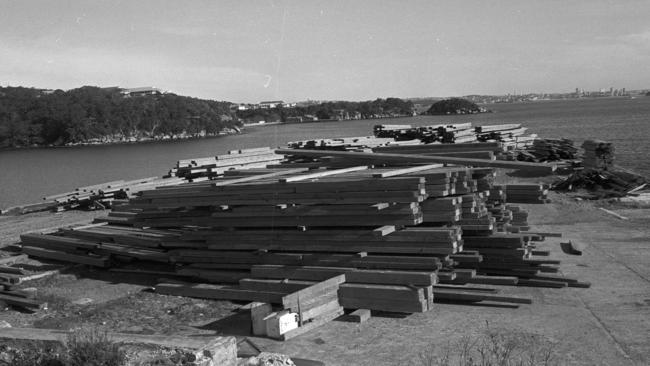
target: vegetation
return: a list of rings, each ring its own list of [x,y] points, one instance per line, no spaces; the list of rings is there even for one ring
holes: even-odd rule
[[[485,109],[480,107],[476,104],[468,100],[460,98],[452,98],[439,101],[433,104],[428,110],[425,114],[434,115],[466,114],[482,113],[487,111]]]
[[[23,366],[121,366],[126,364],[126,355],[120,348],[120,344],[111,341],[106,332],[96,328],[83,328],[70,333],[65,344],[56,343],[45,345],[34,342],[20,347],[0,346],[0,365]]]
[[[57,146],[69,144],[97,142],[134,141],[144,139],[167,138],[209,135],[237,125],[230,111],[230,103],[198,99],[170,94],[130,97],[124,96],[118,88],[102,88],[87,86],[67,91],[57,90],[52,92],[38,89],[18,87],[0,87],[0,148],[31,146]]]
[[[82,328],[81,330],[69,333],[66,345],[67,349],[67,359],[66,366],[120,366],[126,363],[126,354],[120,349],[120,345],[112,341],[108,336],[107,331],[102,331],[96,328]]]
[[[343,101],[337,101],[327,102],[289,108],[278,107],[271,109],[254,109],[237,112],[237,117],[245,121],[249,122],[268,121],[266,122],[276,121],[287,122],[293,117],[308,117],[313,116],[320,120],[341,119],[364,119],[386,117],[409,116],[413,116],[413,102],[395,98],[380,99],[372,101],[355,102]]]
[[[481,335],[474,337],[464,337],[456,344],[445,347],[439,350],[431,346],[419,354],[416,362],[411,362],[411,366],[449,366],[453,365],[464,366],[544,366],[557,365],[558,361],[554,351],[556,347],[555,343],[534,334],[513,332],[508,330],[499,330],[493,329],[488,326]]]

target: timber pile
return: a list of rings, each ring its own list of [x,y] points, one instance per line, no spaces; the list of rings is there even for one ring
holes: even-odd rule
[[[503,148],[501,144],[497,142],[486,142],[484,143],[466,143],[444,144],[430,144],[410,145],[378,147],[373,149],[373,152],[378,153],[410,154],[428,156],[445,156],[463,158],[473,158],[491,160],[495,160],[495,155],[501,152]]]
[[[498,295],[496,289],[478,290],[463,285],[473,283],[558,287],[557,282],[579,284],[577,280],[546,278],[539,273],[557,271],[558,262],[537,258],[547,253],[535,249],[534,241],[543,240],[544,234],[525,234],[528,228],[526,212],[508,204],[506,190],[494,185],[495,171],[489,167],[446,167],[431,163],[424,165],[370,169],[366,164],[340,169],[281,168],[231,171],[216,179],[143,191],[93,225],[61,229],[52,235],[26,234],[22,236],[23,252],[32,256],[118,270],[121,263],[137,261],[157,263],[171,269],[151,275],[182,278],[183,282],[164,280],[155,287],[158,293],[218,299],[262,302],[251,309],[259,333],[281,339],[290,338],[341,315],[344,308],[408,313],[427,311],[438,301],[530,303],[530,299]],[[318,151],[317,157],[333,154],[356,163],[369,157],[403,165],[422,155]],[[310,150],[279,150],[280,155],[286,153],[311,155]]]
[[[47,306],[46,302],[36,298],[37,292],[35,289],[17,289],[16,287],[31,280],[44,277],[53,274],[54,270],[37,272],[24,268],[21,262],[28,257],[25,255],[16,255],[14,256],[4,257],[0,258],[0,303],[14,307],[30,309],[41,309]]]
[[[583,197],[590,199],[597,199],[617,197],[624,197],[632,194],[646,186],[647,180],[646,178],[637,174],[626,171],[620,168],[605,170],[587,168],[573,173],[564,180],[553,185],[552,189],[560,191],[578,191],[582,189],[587,190]]]
[[[586,168],[607,170],[613,165],[614,159],[614,147],[612,143],[599,140],[585,140],[581,146],[584,150],[583,160],[583,166]]]
[[[495,187],[504,191],[508,203],[537,203],[541,204],[550,202],[547,196],[548,194],[549,186],[545,184],[510,184]]]
[[[281,155],[277,155],[270,147],[235,150],[230,151],[226,154],[211,157],[195,158],[179,160],[174,168],[169,171],[168,176],[173,177],[179,177],[191,182],[197,182],[204,181],[221,176],[226,172],[232,170],[241,170],[255,168],[263,168],[270,164],[277,164],[285,158]]]
[[[62,211],[74,209],[107,209],[113,207],[114,203],[131,198],[138,192],[145,190],[149,190],[161,186],[177,185],[185,182],[184,180],[172,177],[166,178],[151,177],[149,178],[142,178],[128,181],[120,180],[76,188],[74,191],[42,197],[45,202],[21,206],[11,207],[6,209],[0,210],[0,214],[5,215],[18,215],[42,211]]]
[[[572,160],[576,159],[578,151],[572,140],[566,139],[535,139],[532,144],[521,149],[518,149],[515,158],[516,160],[534,162],[560,161],[563,160]]]
[[[368,149],[380,146],[384,146],[394,142],[395,138],[383,138],[371,136],[363,136],[361,137],[347,137],[298,141],[288,142],[287,147],[294,149],[304,149],[327,150],[354,151],[365,151]]]
[[[48,201],[44,202],[40,202],[36,203],[17,206],[8,207],[0,210],[0,215],[21,215],[35,212],[48,211],[56,209],[60,205],[56,202],[52,201]]]
[[[490,125],[472,127],[471,123],[462,123],[464,124],[437,125],[414,127],[407,125],[376,125],[373,129],[375,136],[380,137],[393,138],[398,141],[419,141],[424,144],[437,143],[457,143],[480,142],[492,142],[497,141],[502,143],[504,147],[509,150],[520,149],[530,145],[537,140],[536,135],[524,135],[527,129],[519,124],[512,124]]]
[[[518,137],[523,136],[527,129],[526,127],[521,127],[521,124],[504,124],[500,125],[488,125],[475,127],[475,132],[477,141],[485,142],[490,141],[500,141],[506,143],[516,143]]]
[[[373,127],[374,136],[382,138],[393,138],[398,141],[418,140],[425,144],[437,142],[442,143],[459,143],[472,142],[476,141],[476,136],[470,122],[461,124],[439,125],[434,125],[415,127],[408,125],[377,125]]]
[[[112,207],[115,200],[123,200],[131,198],[138,192],[151,189],[162,186],[174,186],[183,183],[183,180],[175,178],[167,178],[149,177],[128,181],[120,180],[82,187],[76,188],[74,191],[45,197],[44,200],[56,202],[58,211],[79,208],[99,208],[103,209]]]

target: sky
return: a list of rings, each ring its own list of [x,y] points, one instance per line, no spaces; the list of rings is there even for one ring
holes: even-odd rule
[[[85,85],[133,87],[153,86],[182,95],[235,102],[326,100],[366,100],[389,97],[417,97],[486,94],[569,92],[579,88],[594,90],[614,88],[641,89],[650,88],[650,0],[487,0],[481,1],[459,0],[348,0],[171,1],[159,0],[0,0],[0,86],[23,86],[64,90]]]

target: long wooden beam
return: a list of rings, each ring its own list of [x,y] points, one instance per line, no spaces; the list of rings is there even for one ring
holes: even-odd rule
[[[469,158],[462,158],[456,157],[407,154],[377,153],[351,152],[341,151],[282,149],[277,149],[276,153],[281,154],[314,157],[330,156],[368,161],[370,163],[384,163],[388,162],[407,163],[444,163],[468,166],[489,167],[522,170],[533,170],[550,174],[556,169],[556,164],[548,164],[527,162],[492,160]]]

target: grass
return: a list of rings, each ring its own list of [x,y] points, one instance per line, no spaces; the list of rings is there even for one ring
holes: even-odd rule
[[[465,336],[453,344],[448,344],[439,348],[432,345],[420,352],[416,360],[411,362],[409,366],[551,366],[559,364],[554,351],[557,344],[547,339],[533,334],[494,329],[486,322],[486,330],[481,334],[474,337]]]
[[[112,341],[106,332],[97,328],[82,328],[74,331],[69,334],[64,345],[58,344],[52,347],[48,347],[42,344],[32,342],[18,347],[0,347],[0,366],[117,366],[122,366],[126,364],[126,355],[120,348],[119,344]]]
[[[97,328],[82,328],[69,334],[66,344],[67,350],[67,361],[66,366],[119,366],[124,364],[126,360],[126,355],[120,348],[119,344],[114,342],[109,338],[108,333]]]

